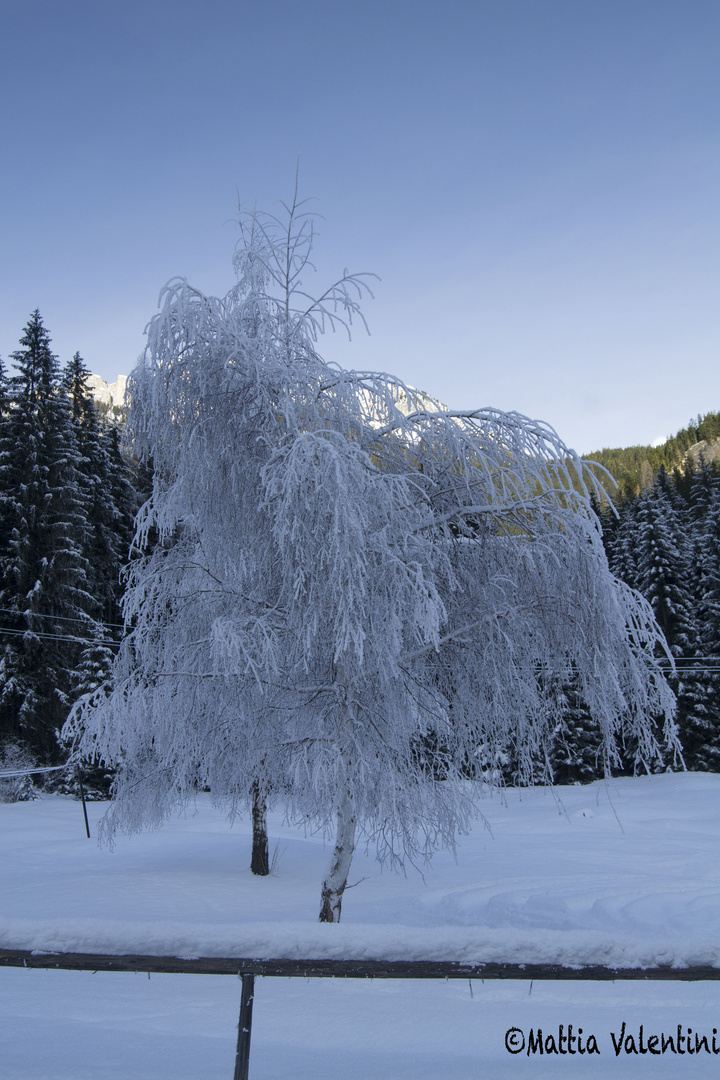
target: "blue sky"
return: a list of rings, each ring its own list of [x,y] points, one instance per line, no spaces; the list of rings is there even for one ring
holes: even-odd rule
[[[0,204],[0,353],[7,361],[32,310],[38,306],[63,362],[78,348],[91,368],[109,379],[130,370],[143,346],[143,331],[166,279],[181,274],[206,293],[223,294],[231,286],[237,200],[267,208],[291,194],[298,153],[301,188],[322,215],[316,251],[319,289],[345,269],[374,271],[382,278],[365,309],[372,335],[327,336],[320,352],[345,366],[392,371],[453,407],[494,406],[546,420],[578,451],[647,442],[672,433],[696,413],[720,409],[720,266],[720,4],[715,0],[387,0],[380,2],[177,0],[26,0],[4,5],[0,42],[2,197]]]

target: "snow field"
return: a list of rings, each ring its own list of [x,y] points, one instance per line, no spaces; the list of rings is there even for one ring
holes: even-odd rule
[[[262,881],[249,875],[249,826],[240,822],[232,829],[203,796],[195,811],[157,831],[119,840],[113,852],[85,839],[80,804],[66,798],[46,798],[30,804],[0,805],[0,948],[53,939],[56,947],[113,943],[155,953],[171,942],[188,956],[212,948],[241,955],[243,943],[254,943],[266,955],[301,955],[304,945],[326,942],[325,954],[432,956],[482,950],[487,958],[537,960],[555,948],[567,961],[604,956],[715,963],[720,953],[720,869],[716,852],[720,822],[720,776],[677,774],[562,789],[513,791],[483,802],[491,833],[480,824],[461,842],[457,860],[441,852],[423,878],[409,867],[407,878],[379,870],[371,857],[356,855],[340,926],[318,926],[319,885],[331,848],[319,837],[309,837],[272,816],[270,845],[278,850],[275,875]],[[610,1032],[652,1035],[720,1031],[719,983],[472,982],[462,981],[312,980],[257,978],[251,1058],[251,1078],[373,1078],[586,1077],[716,1077],[720,1054],[615,1054]],[[0,969],[0,1077],[4,1080],[212,1080],[232,1077],[241,983],[235,977],[87,973]],[[510,1054],[503,1040],[510,1027],[559,1036],[559,1026],[594,1034],[601,1054]],[[90,806],[93,834],[104,806]]]
[[[692,1056],[615,1054],[610,1032],[619,1037],[623,1019],[636,1038],[641,1023],[646,1034],[675,1034],[678,1023],[709,1035],[720,1019],[719,984],[640,984],[473,982],[473,997],[466,981],[279,979],[257,979],[250,1064],[252,1080],[329,1080],[339,1072],[349,1080],[475,1080],[487,1075],[502,1080],[554,1078],[717,1077],[718,1058],[704,1053]],[[3,1025],[0,1072],[4,1080],[232,1080],[240,986],[235,977],[154,975],[41,971],[7,969],[0,972]],[[597,1036],[600,1055],[508,1054],[503,1041],[510,1027],[558,1035],[559,1024]]]

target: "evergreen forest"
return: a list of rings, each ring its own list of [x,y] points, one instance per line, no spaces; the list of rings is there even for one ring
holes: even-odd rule
[[[697,460],[689,456],[684,469],[676,468],[669,474],[662,465],[652,483],[634,496],[620,500],[616,513],[606,505],[599,513],[609,565],[614,574],[643,595],[650,604],[668,644],[675,671],[671,681],[677,697],[677,722],[687,769],[720,772],[720,472],[715,464],[706,462],[701,454]]]
[[[75,700],[104,682],[121,632],[121,567],[126,563],[139,500],[137,475],[121,450],[119,428],[101,418],[87,386],[89,371],[77,352],[62,370],[37,309],[26,325],[17,350],[11,356],[12,374],[0,363],[0,769],[55,765],[65,760],[68,751],[59,742],[59,732]],[[31,782],[11,784],[12,791],[29,791]]]
[[[123,634],[122,599],[123,569],[129,561],[135,516],[148,491],[148,480],[122,448],[118,416],[97,408],[88,386],[89,370],[77,352],[62,368],[38,310],[24,328],[10,371],[0,362],[0,797],[31,797],[40,772],[8,785],[1,773],[63,764],[70,753],[58,736],[74,702],[106,681],[114,653]],[[620,485],[611,502],[596,506],[611,571],[646,598],[668,642],[667,666],[678,702],[677,720],[686,769],[720,772],[720,467],[701,452],[687,454],[697,443],[711,444],[720,437],[720,414],[709,412],[661,446],[606,450],[590,456],[610,471]],[[601,774],[599,733],[576,686],[565,684],[555,687],[552,744],[537,758],[537,781],[562,783],[589,782]],[[485,769],[511,784],[518,781],[511,746],[501,760],[483,762]],[[618,773],[632,771],[634,748],[628,745],[615,765]],[[683,762],[657,760],[656,769],[683,768]]]
[[[716,458],[720,441],[720,413],[710,412],[689,421],[687,426],[658,446],[646,446],[638,445],[625,448],[604,448],[586,455],[588,460],[597,463],[610,473],[618,487],[609,486],[609,494],[616,503],[627,500],[650,486],[661,469],[668,473],[678,469],[682,471],[688,462],[697,464],[704,452],[707,461]],[[597,477],[606,485],[606,477],[601,469],[596,469]]]

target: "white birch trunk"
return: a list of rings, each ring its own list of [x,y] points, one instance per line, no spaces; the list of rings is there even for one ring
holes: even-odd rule
[[[342,793],[337,808],[337,828],[335,846],[321,892],[320,922],[340,922],[342,900],[354,852],[357,818],[351,783],[352,769],[352,752],[348,745],[354,719],[354,706],[348,699],[348,680],[343,665],[339,663],[337,671],[337,685],[345,700],[341,707],[347,743],[341,749],[342,770],[343,774]]]
[[[335,845],[329,868],[322,886],[320,918],[321,922],[340,922],[342,898],[346,886],[355,846],[356,818],[354,802],[347,788],[337,811],[337,831]]]

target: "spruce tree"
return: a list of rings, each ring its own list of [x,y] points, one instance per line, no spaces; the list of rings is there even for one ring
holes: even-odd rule
[[[0,359],[0,418],[2,418],[6,413],[9,406],[8,393],[8,380],[4,365],[1,356]]]
[[[85,552],[89,565],[89,588],[98,606],[98,626],[83,652],[77,670],[76,690],[79,695],[95,690],[108,678],[122,620],[120,604],[122,590],[121,571],[128,559],[134,516],[140,503],[132,482],[132,473],[120,450],[119,430],[101,416],[88,385],[90,372],[77,351],[64,370],[63,386],[71,407],[73,428],[80,455],[80,476],[86,513]]]
[[[618,519],[608,528],[603,520],[603,538],[610,568],[613,574],[632,588],[638,588],[638,574],[636,540],[638,527],[637,516],[639,499],[634,498],[622,501],[618,508]]]
[[[6,429],[10,405],[8,389],[8,381],[4,365],[0,357],[0,470],[3,469],[3,448],[7,442]],[[3,498],[4,486],[0,481],[0,560],[6,550],[9,537],[9,530],[5,504]],[[2,615],[0,611],[0,627],[2,624]],[[4,473],[0,471],[0,478],[4,477]],[[0,649],[3,642],[0,638]]]
[[[694,662],[693,682],[694,686],[693,707],[684,720],[685,761],[689,768],[704,771],[720,771],[720,670],[720,593],[720,479],[702,460],[692,478],[690,510],[693,534],[693,586],[697,641]]]
[[[695,645],[690,579],[690,546],[684,522],[676,506],[669,480],[662,468],[652,488],[638,498],[636,510],[636,527],[634,531],[634,552],[637,569],[636,586],[650,603],[671,650],[676,657],[686,657]]]
[[[691,464],[682,474],[675,470],[670,476],[661,467],[652,488],[633,499],[618,504],[619,522],[606,538],[609,563],[614,573],[642,593],[651,604],[666,636],[678,669],[672,683],[678,695],[678,721],[686,767],[696,770],[720,771],[720,671],[716,670],[720,665],[720,476],[701,458],[697,466]],[[633,747],[629,746],[624,756],[626,763],[632,759]]]
[[[39,760],[52,761],[60,755],[56,735],[68,712],[75,671],[85,639],[94,631],[96,605],[88,589],[88,563],[83,554],[85,539],[85,506],[80,471],[80,460],[67,398],[60,389],[57,357],[51,352],[49,335],[36,309],[25,328],[18,351],[11,355],[18,373],[10,380],[10,401],[0,434],[0,487],[4,528],[3,547],[0,557],[0,604],[3,626],[0,660],[0,738],[24,744]]]
[[[717,472],[706,462],[705,457],[701,454],[697,465],[689,467],[686,473],[686,486],[688,490],[687,506],[687,516],[696,538],[704,529],[707,515],[716,495],[719,479]]]
[[[550,762],[554,781],[559,784],[586,783],[603,776],[603,763],[602,742],[597,725],[576,684],[571,681],[563,684],[558,693],[556,719],[550,756]]]
[[[697,705],[702,692],[699,682],[699,631],[694,612],[692,562],[692,549],[682,502],[665,470],[661,468],[653,487],[639,497],[637,505],[636,555],[638,572],[637,587],[649,602],[663,631],[677,665],[677,674],[674,685],[677,695],[677,723],[684,750],[689,751],[693,741]]]
[[[120,451],[118,430],[102,419],[88,386],[90,372],[78,352],[64,370],[63,385],[71,406],[73,428],[80,455],[80,473],[86,510],[87,531],[85,552],[90,564],[90,579],[93,595],[100,605],[102,622],[114,627],[122,621],[119,606],[121,588],[119,578],[121,568],[127,560],[134,515],[138,507],[138,500],[132,485],[130,470]]]

